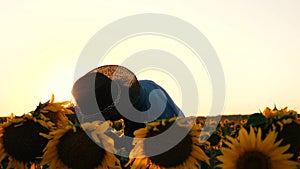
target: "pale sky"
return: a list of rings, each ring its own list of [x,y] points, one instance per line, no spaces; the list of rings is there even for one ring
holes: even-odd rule
[[[196,0],[178,1],[171,0],[161,1],[145,1],[141,0],[123,1],[79,1],[6,1],[0,0],[0,65],[1,72],[0,105],[0,116],[5,116],[11,113],[19,115],[35,109],[39,102],[44,102],[50,99],[52,92],[56,97],[56,101],[63,101],[72,99],[71,91],[76,63],[82,50],[92,36],[103,27],[121,18],[132,15],[146,13],[156,13],[165,14],[177,17],[195,26],[209,41],[217,53],[223,67],[226,83],[226,100],[223,114],[250,113],[257,112],[267,106],[271,107],[275,104],[282,108],[286,106],[299,111],[300,107],[300,65],[300,21],[300,1],[296,0],[276,1],[221,1],[217,0],[205,1]],[[117,64],[129,55],[138,51],[155,48],[167,51],[181,58],[183,62],[190,65],[192,72],[196,63],[189,56],[193,54],[182,45],[171,39],[155,36],[145,36],[129,39],[119,44],[105,58],[103,63],[112,63]],[[171,75],[159,71],[145,72],[138,74],[138,79],[151,79],[163,86],[180,106],[182,101],[179,86]],[[209,79],[204,68],[199,68],[204,72],[193,74],[200,79],[198,83],[198,90],[201,100],[200,114],[204,115],[208,112],[211,101],[211,88]],[[193,115],[188,112],[184,112],[188,115]]]

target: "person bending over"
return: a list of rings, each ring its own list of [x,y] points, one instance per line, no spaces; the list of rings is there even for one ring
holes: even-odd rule
[[[132,71],[122,66],[116,65],[106,65],[99,67],[92,70],[80,78],[74,83],[72,91],[76,103],[80,110],[83,121],[95,121],[99,116],[99,112],[105,118],[101,120],[108,120],[115,121],[123,118],[125,124],[124,133],[125,136],[133,137],[133,132],[138,129],[145,127],[145,123],[156,120],[181,116],[184,117],[183,113],[174,102],[165,90],[161,86],[150,80],[138,80]]]

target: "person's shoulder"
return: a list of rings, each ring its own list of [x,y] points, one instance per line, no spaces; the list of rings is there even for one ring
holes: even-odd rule
[[[162,87],[155,82],[151,80],[139,80],[139,82],[142,88],[147,89],[164,89]]]
[[[139,83],[142,84],[156,84],[154,81],[150,80],[139,80]]]
[[[148,87],[146,86],[150,87],[151,86],[156,88],[161,86],[158,85],[158,84],[151,80],[139,80],[139,84],[144,87]]]

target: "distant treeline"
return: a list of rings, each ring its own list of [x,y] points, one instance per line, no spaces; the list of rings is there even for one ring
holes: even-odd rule
[[[244,115],[238,114],[240,115],[225,115],[211,116],[205,117],[207,116],[198,116],[197,118],[202,120],[209,119],[219,119],[221,117],[220,121],[221,120],[222,121],[226,119],[228,120],[239,121],[245,120],[249,118],[250,115]]]

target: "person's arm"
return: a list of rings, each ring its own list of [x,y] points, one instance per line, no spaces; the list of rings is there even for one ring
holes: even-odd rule
[[[156,106],[158,107],[163,106],[164,108],[163,112],[161,114],[158,118],[158,119],[171,118],[175,116],[179,116],[184,117],[184,114],[180,109],[175,103],[166,91],[159,85],[152,81],[148,80],[141,80],[139,82],[141,86],[144,90],[144,96],[142,97],[146,98],[144,101],[143,105],[149,106],[146,108],[148,108],[151,106]],[[158,89],[162,92],[155,92],[153,96],[153,105],[150,105],[149,101],[149,97],[150,93],[155,89]],[[153,113],[155,116],[157,112],[152,112],[151,111],[149,115],[151,116],[152,113]],[[154,109],[152,110],[157,110],[161,108],[156,108],[158,109]]]

